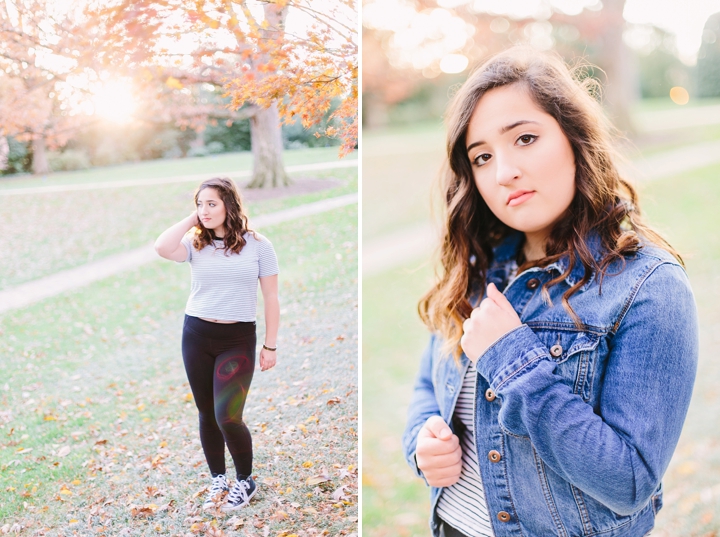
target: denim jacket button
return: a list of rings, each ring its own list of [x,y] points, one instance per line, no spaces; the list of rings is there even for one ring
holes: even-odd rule
[[[496,396],[493,390],[489,388],[489,389],[486,390],[485,395],[486,400],[490,402],[494,401],[496,398]]]
[[[501,455],[498,451],[494,450],[492,450],[488,453],[488,457],[491,462],[496,463],[500,461],[501,459]]]
[[[532,290],[536,289],[539,285],[540,283],[539,279],[535,278],[532,278],[527,281],[526,285],[528,289]]]
[[[500,511],[497,515],[497,518],[502,522],[506,522],[510,521],[510,514],[504,511]]]
[[[553,357],[558,357],[562,355],[563,349],[561,345],[556,345],[551,346],[550,352]]]

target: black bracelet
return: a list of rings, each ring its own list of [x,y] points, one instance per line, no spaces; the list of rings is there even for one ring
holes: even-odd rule
[[[263,344],[263,348],[270,351],[276,351],[277,349],[277,347],[271,348],[273,347],[268,347],[267,345]]]

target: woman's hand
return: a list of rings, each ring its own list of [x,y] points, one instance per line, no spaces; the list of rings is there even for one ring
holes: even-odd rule
[[[418,467],[422,472],[429,485],[436,487],[445,487],[456,483],[459,479],[462,467],[462,451],[458,437],[454,435],[443,419],[439,416],[432,416],[425,423],[418,434],[416,449],[416,460]]]
[[[260,357],[259,359],[261,371],[265,371],[275,366],[276,365],[277,351],[272,351],[268,350],[263,347],[260,352]]]
[[[475,363],[484,352],[497,340],[505,334],[522,324],[520,319],[513,307],[503,294],[498,290],[494,284],[490,283],[487,288],[487,297],[472,312],[470,318],[463,323],[463,335],[460,342],[462,349],[470,360]]]
[[[200,224],[198,216],[197,210],[195,210],[189,215],[188,220],[191,226],[189,227],[200,227]]]

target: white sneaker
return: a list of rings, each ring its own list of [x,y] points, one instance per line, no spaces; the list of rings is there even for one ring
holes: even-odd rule
[[[245,480],[237,480],[234,484],[228,495],[228,502],[220,508],[226,512],[236,510],[246,506],[250,503],[250,499],[257,493],[257,486],[252,477],[250,476]]]
[[[210,509],[216,506],[223,499],[223,493],[228,491],[229,488],[225,474],[220,474],[214,477],[205,501],[202,507],[204,509]]]

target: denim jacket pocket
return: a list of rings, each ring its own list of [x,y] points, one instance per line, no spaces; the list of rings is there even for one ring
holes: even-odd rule
[[[593,378],[595,374],[598,346],[601,340],[601,336],[598,332],[584,331],[579,331],[574,325],[537,323],[529,322],[528,325],[547,348],[551,359],[556,365],[555,373],[561,378],[563,383],[569,386],[573,393],[580,395],[585,402],[590,402],[592,395]]]

